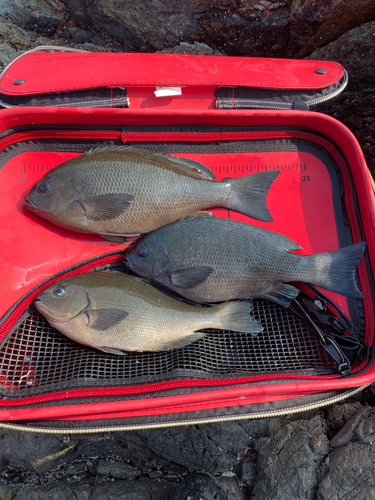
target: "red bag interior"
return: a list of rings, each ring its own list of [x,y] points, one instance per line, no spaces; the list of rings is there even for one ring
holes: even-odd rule
[[[0,383],[8,393],[13,393],[13,403],[4,400],[1,404],[29,404],[57,399],[97,394],[141,393],[184,387],[250,384],[247,389],[255,395],[261,386],[251,386],[251,381],[286,378],[303,379],[301,391],[320,390],[323,379],[327,389],[334,387],[340,377],[332,369],[332,362],[314,337],[306,337],[305,346],[294,344],[293,334],[274,348],[272,335],[267,342],[280,358],[271,357],[266,368],[253,364],[247,369],[233,354],[230,337],[226,350],[212,359],[210,367],[204,354],[201,365],[196,351],[189,351],[189,346],[170,355],[147,353],[128,356],[129,369],[138,385],[121,384],[121,375],[112,378],[115,389],[106,389],[112,382],[106,380],[106,369],[120,373],[122,368],[117,357],[73,344],[46,324],[42,317],[32,314],[23,322],[16,324],[42,283],[45,287],[50,277],[79,263],[98,257],[97,264],[121,260],[122,246],[107,242],[96,236],[70,232],[28,212],[22,207],[22,199],[32,185],[48,170],[79,153],[66,150],[37,151],[31,143],[25,143],[24,150],[10,154],[12,146],[1,153],[6,160],[0,171],[0,189],[2,204],[0,209],[1,247],[0,275],[2,280],[0,295],[0,315],[6,320],[0,328],[0,351],[4,359],[0,364]],[[275,221],[271,224],[253,220],[233,211],[217,207],[209,209],[219,217],[229,217],[285,234],[303,247],[302,255],[339,249],[337,220],[330,173],[319,155],[287,147],[283,150],[236,152],[215,151],[215,146],[208,152],[191,152],[190,144],[223,144],[241,141],[298,139],[313,143],[319,148],[328,148],[340,166],[347,202],[352,208],[348,219],[354,220],[356,211],[350,197],[353,185],[345,172],[345,161],[341,161],[332,148],[332,144],[320,135],[290,127],[282,130],[264,131],[239,130],[230,132],[178,133],[148,132],[144,130],[128,132],[39,131],[25,132],[22,137],[3,137],[4,146],[21,144],[28,140],[73,140],[72,145],[81,135],[103,145],[107,139],[125,141],[137,148],[151,143],[153,148],[198,161],[213,170],[219,180],[225,177],[239,177],[265,170],[277,169],[282,172],[272,186],[268,198],[268,206]],[[372,329],[373,311],[371,293],[362,287],[365,297],[366,332]],[[174,358],[180,356],[191,363],[190,376],[181,376],[181,372],[174,373]],[[371,199],[365,174],[357,174],[356,187],[363,194],[360,204]],[[351,312],[346,297],[323,290],[348,317]],[[281,317],[290,313],[263,309],[262,314],[268,315],[276,325]],[[245,342],[233,340],[236,352],[243,346],[250,362],[255,363],[253,354]],[[369,369],[368,374],[359,381],[344,380],[338,387],[358,385],[372,376]],[[151,385],[152,373],[148,367],[151,362],[159,365],[158,380]],[[242,378],[233,375],[233,363],[241,367]],[[216,339],[211,336],[205,348],[214,350]],[[363,218],[368,242],[371,231],[364,214]],[[59,373],[68,374],[70,379],[55,378],[57,364]],[[354,243],[359,234],[354,223],[351,231]],[[363,332],[367,344],[372,346],[373,338]],[[87,367],[89,363],[93,379],[87,382]],[[293,326],[302,338],[304,333],[296,322]],[[353,144],[349,144],[348,156],[354,158]],[[38,339],[39,329],[44,329],[45,337]],[[299,366],[298,356],[303,350],[303,362]],[[173,152],[173,144],[179,144],[179,153]],[[291,363],[292,369],[280,362],[284,359]],[[52,117],[48,109],[39,115]],[[277,385],[267,391],[278,391],[282,387]],[[66,351],[66,364],[59,364]],[[47,345],[48,334],[53,337],[51,345]],[[81,272],[87,268],[75,268],[74,273]],[[359,169],[365,167],[357,157]],[[235,397],[229,405],[239,404]],[[9,317],[13,334],[9,335]],[[211,376],[204,372],[207,367],[211,370]],[[325,125],[327,133],[332,122]],[[308,388],[309,379],[315,386]],[[95,267],[95,262],[90,262],[89,268]],[[357,364],[357,371],[365,366]],[[221,406],[211,402],[211,407]],[[161,413],[169,412],[167,406]],[[344,141],[339,145],[345,149]],[[95,119],[100,120],[100,112]]]

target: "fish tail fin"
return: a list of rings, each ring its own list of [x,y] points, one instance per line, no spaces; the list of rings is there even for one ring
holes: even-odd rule
[[[219,318],[220,328],[222,329],[254,334],[255,335],[263,330],[261,325],[250,313],[252,309],[251,301],[243,301],[239,302],[225,302],[215,307]]]
[[[318,261],[315,268],[319,268],[323,267],[322,271],[314,273],[319,278],[310,283],[349,297],[363,299],[363,295],[359,289],[356,282],[356,270],[358,265],[365,250],[366,242],[361,242],[341,249],[323,254],[317,254],[310,257]],[[322,257],[330,262],[325,266],[321,266]]]
[[[270,188],[272,184],[281,172],[279,171],[265,171],[234,179],[227,179],[224,181],[230,183],[231,189],[228,201],[226,207],[237,211],[255,219],[271,223],[273,219],[268,209],[266,199]]]

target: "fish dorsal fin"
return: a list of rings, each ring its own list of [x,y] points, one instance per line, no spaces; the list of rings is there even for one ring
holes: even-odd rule
[[[275,245],[276,245],[282,250],[288,251],[293,250],[300,250],[304,249],[288,237],[279,233],[265,229],[257,227],[258,226],[252,226],[248,225],[248,229],[256,233],[261,237],[265,237]]]
[[[208,168],[201,163],[188,159],[174,156],[167,154],[140,149],[128,146],[108,146],[104,147],[93,148],[84,153],[84,155],[98,155],[112,152],[115,153],[127,153],[133,155],[138,154],[141,156],[152,158],[157,158],[166,159],[173,162],[174,166],[183,172],[187,175],[206,180],[211,179],[215,179],[216,175]],[[162,168],[169,168],[165,163]]]
[[[167,155],[169,159],[185,168],[193,169],[195,171],[199,172],[202,176],[202,178],[207,180],[207,178],[212,180],[216,178],[216,176],[210,169],[198,162],[189,159]]]
[[[122,145],[118,146],[114,145],[112,146],[106,146],[102,147],[100,146],[93,148],[90,149],[83,154],[86,155],[94,155],[103,153],[114,152],[123,152],[127,150],[136,150],[136,148],[134,148],[127,146]]]

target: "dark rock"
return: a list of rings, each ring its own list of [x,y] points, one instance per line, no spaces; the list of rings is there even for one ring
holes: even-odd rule
[[[53,45],[55,41],[40,35],[34,31],[28,31],[19,25],[7,19],[6,13],[2,13],[0,3],[0,72],[12,61],[26,51],[38,46],[49,45]],[[75,47],[81,49],[89,51],[113,51],[116,46],[119,51],[118,45],[113,40],[109,40],[105,45],[96,46],[89,42],[82,44],[75,45]],[[53,35],[59,39],[56,45],[63,46],[72,44],[72,36],[68,39],[65,35],[67,28],[65,27],[57,32]]]
[[[199,16],[199,23],[201,27],[199,31],[189,33],[189,36],[194,39],[198,39],[219,50],[226,55],[239,56],[286,57],[289,34],[289,17],[288,13],[283,11],[275,12],[271,18],[261,14],[247,16],[244,14],[232,13],[229,15],[221,11],[215,12],[211,10]]]
[[[15,491],[11,488],[7,486],[4,484],[0,484],[0,496],[1,500],[13,500],[13,499],[15,495]]]
[[[107,482],[95,487],[92,492],[88,500],[164,500],[172,496],[173,491],[176,489],[176,485],[170,483],[165,481],[154,481],[147,478],[143,478],[142,481],[123,481]]]
[[[99,45],[99,46],[107,44],[106,43],[106,41],[104,39],[97,35],[93,35],[95,36],[92,36],[90,42],[95,45]]]
[[[95,486],[94,486],[89,483],[84,483],[76,485],[77,484],[75,484],[71,486],[71,488],[75,496],[76,500],[90,500],[92,491],[93,490]]]
[[[355,431],[355,438],[362,443],[368,443],[372,444],[375,440],[375,410],[373,407],[370,414],[363,420],[359,423]]]
[[[180,42],[180,44],[175,47],[164,49],[159,52],[164,53],[182,54],[197,55],[214,55],[219,56],[223,54],[217,50],[213,49],[207,45],[203,43],[194,42],[194,44],[190,44],[185,42]]]
[[[159,470],[154,470],[156,471],[151,471],[149,474],[150,479],[158,479],[162,477],[163,476],[163,472]]]
[[[97,474],[101,475],[121,479],[128,479],[136,477],[138,473],[133,467],[120,461],[108,460],[102,460],[98,463],[97,470]]]
[[[359,402],[352,403],[336,404],[328,410],[327,419],[326,419],[330,429],[336,431],[343,427],[348,420],[353,417],[356,412],[361,408],[363,408]]]
[[[71,475],[75,475],[79,474],[88,470],[87,464],[86,464],[83,462],[76,462],[78,463],[72,464],[66,469],[66,474]]]
[[[288,40],[289,13],[286,8],[281,8],[284,2],[271,2],[270,11],[264,7],[266,12],[252,9],[256,2],[242,3],[240,8],[237,0],[220,1],[210,0],[180,0],[172,3],[166,0],[155,2],[144,0],[136,2],[125,0],[120,3],[115,0],[99,0],[93,3],[86,0],[65,0],[71,18],[81,23],[87,28],[92,28],[109,34],[123,43],[132,46],[134,51],[157,51],[176,46],[182,41],[191,44],[196,42],[203,43],[227,55],[249,55],[282,57],[286,55]]]
[[[176,429],[172,428],[167,430],[162,429],[157,432],[153,431],[142,431],[142,438],[146,440],[148,447],[156,454],[166,459],[179,464],[187,468],[196,469],[201,467],[214,473],[226,470],[237,463],[235,454],[226,452],[225,446],[220,439],[209,440],[205,426],[200,429],[194,426],[190,426],[182,433],[180,429]],[[233,442],[228,440],[228,446],[232,446]]]
[[[250,451],[249,454],[240,464],[235,470],[240,481],[245,484],[248,488],[252,488],[254,481],[256,477],[256,455],[255,451]]]
[[[149,454],[151,449],[154,455],[189,469],[201,469],[208,470],[214,474],[230,470],[237,466],[239,459],[245,458],[245,450],[249,448],[254,439],[268,434],[268,419],[257,421],[228,422],[198,426],[191,426],[183,428],[176,428],[140,431],[131,435],[123,435],[129,446],[132,439],[132,447],[135,453],[147,444]]]
[[[331,115],[343,123],[353,132],[359,143],[364,154],[368,168],[375,179],[375,117],[373,111],[375,108],[375,86],[370,87],[359,87],[354,90],[344,92],[335,99],[317,107],[317,111],[323,112]],[[371,393],[366,395],[366,400],[372,399]]]
[[[17,467],[21,467],[41,473],[43,473],[61,464],[63,464],[72,453],[77,444],[77,441],[51,435],[18,432],[9,430],[1,433],[3,437],[0,441],[0,454],[1,458],[13,466]]]
[[[93,35],[89,31],[81,29],[73,29],[75,30],[71,30],[72,38],[72,44],[74,45],[79,44],[83,44],[91,41]]]
[[[29,33],[24,29],[10,22],[0,18],[0,68],[1,70],[19,55],[23,52],[30,49],[32,44],[38,40],[38,36],[34,33]],[[42,43],[47,43],[47,39],[43,39]]]
[[[13,500],[77,500],[77,497],[72,490],[72,487],[64,482],[58,482],[51,485],[44,485],[34,488],[24,488],[19,491],[16,495]],[[85,498],[83,496],[82,500]]]
[[[276,435],[279,431],[281,429],[281,425],[279,419],[277,418],[271,418],[269,422],[269,435],[272,436]]]
[[[320,500],[371,500],[375,498],[375,446],[353,442],[332,451],[329,457],[329,470],[319,485],[317,499]]]
[[[46,36],[52,35],[56,32],[59,27],[60,23],[58,19],[44,16],[32,15],[27,18],[25,25],[26,29],[31,30]]]
[[[27,24],[29,17],[45,19],[49,19],[53,25],[57,24],[62,25],[66,22],[68,18],[65,7],[61,0],[52,0],[48,1],[44,0],[11,0],[11,7],[12,7],[14,16],[23,24]],[[46,23],[45,26],[47,28]]]
[[[312,52],[318,47],[322,47],[336,39],[352,28],[375,18],[375,4],[373,0],[357,0],[353,2],[350,0],[294,0],[291,5],[290,26],[290,39],[288,47],[288,57],[301,58]]]
[[[358,83],[373,85],[375,78],[375,22],[369,22],[348,31],[339,38],[325,46],[315,50],[308,56],[308,59],[337,61],[342,64],[347,71],[349,76],[349,83],[353,89]],[[372,1],[374,8],[375,11],[375,3]]]
[[[249,500],[250,496],[249,490],[243,485],[239,485],[237,480],[235,477],[229,478],[220,476],[216,478],[223,488],[227,491],[228,495],[228,500]]]
[[[368,417],[371,411],[371,407],[360,407],[357,411],[353,417],[349,419],[342,429],[331,439],[330,443],[332,447],[338,447],[344,445],[348,443],[352,440],[354,436],[354,432],[359,424],[367,417]]]
[[[329,443],[325,434],[326,428],[325,422],[319,415],[310,420],[295,421],[282,428],[275,436],[256,440],[255,449],[258,453],[257,464],[257,475],[253,490],[252,500],[277,499],[299,500],[300,499],[311,500],[315,499],[317,487],[319,483],[323,461],[329,450]]]
[[[255,440],[262,437],[268,436],[269,430],[269,418],[262,418],[264,419],[248,420],[244,420],[234,423],[241,428],[243,433],[251,440]],[[221,425],[225,426],[225,423]]]

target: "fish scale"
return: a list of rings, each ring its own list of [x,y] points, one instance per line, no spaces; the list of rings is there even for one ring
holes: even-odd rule
[[[85,161],[77,165],[75,175],[83,180],[84,185],[89,187],[90,196],[94,196],[109,193],[121,193],[125,191],[131,194],[137,194],[129,209],[114,220],[107,220],[100,223],[96,222],[96,231],[105,234],[124,234],[117,228],[126,226],[130,234],[148,232],[150,228],[150,211],[156,207],[161,207],[160,223],[183,216],[186,212],[186,204],[190,204],[191,210],[197,211],[206,203],[212,204],[222,196],[225,189],[224,185],[207,181],[188,179],[188,182],[181,182],[181,173],[159,168],[154,168],[151,177],[149,167],[145,162],[128,160],[126,171],[123,167],[123,163],[119,161],[111,161],[112,154],[104,155],[100,159],[100,165]],[[96,165],[101,168],[91,168]]]
[[[25,198],[25,208],[43,217],[60,226],[77,231],[88,232],[103,235],[115,235],[128,236],[146,233],[158,227],[213,206],[222,206],[234,209],[261,220],[273,220],[266,205],[266,199],[270,186],[281,172],[272,171],[253,174],[242,178],[213,181],[211,171],[203,165],[187,159],[125,147],[112,147],[94,150],[67,161],[51,170],[36,184]]]
[[[352,297],[359,298],[363,297],[356,284],[355,271],[366,247],[364,242],[335,251],[307,256],[291,253],[302,248],[284,235],[237,221],[212,217],[190,217],[160,228],[145,236],[127,253],[126,260],[128,266],[139,275],[156,280],[187,298],[197,302],[218,302],[234,299],[256,298],[272,300],[287,307],[300,290],[287,283],[297,281],[309,283]],[[141,248],[146,256],[139,254]]]
[[[35,306],[55,328],[73,340],[113,354],[121,354],[125,351],[155,351],[169,349],[185,345],[205,336],[204,332],[198,331],[205,328],[224,329],[236,329],[251,333],[261,332],[262,328],[249,313],[251,307],[249,303],[227,303],[214,307],[198,307],[175,299],[163,293],[142,280],[133,276],[117,272],[94,272],[68,278],[55,283],[39,294],[35,302]],[[57,292],[64,291],[61,297]]]

